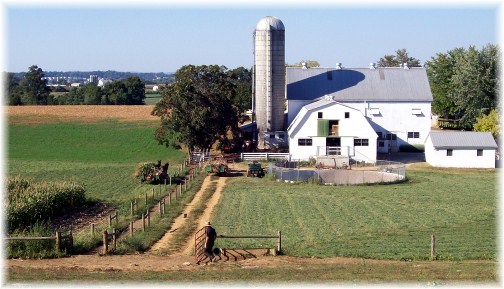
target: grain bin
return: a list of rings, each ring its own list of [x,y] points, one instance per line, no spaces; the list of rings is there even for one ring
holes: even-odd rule
[[[262,149],[265,145],[265,133],[280,131],[284,131],[284,112],[285,90],[285,29],[282,21],[275,17],[271,16],[266,16],[259,21],[254,32],[254,100],[253,107],[257,128],[258,149]]]

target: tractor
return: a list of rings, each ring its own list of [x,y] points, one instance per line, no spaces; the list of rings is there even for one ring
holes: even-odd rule
[[[248,166],[247,173],[247,177],[252,176],[261,178],[261,177],[265,176],[265,174],[264,170],[261,166],[261,164],[256,161],[253,161],[253,163],[249,163]]]

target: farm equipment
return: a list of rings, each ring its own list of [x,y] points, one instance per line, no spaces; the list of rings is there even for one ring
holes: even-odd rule
[[[217,163],[211,163],[206,165],[205,170],[207,174],[207,175],[211,173],[221,176],[225,175],[228,171],[228,167],[225,163],[221,162]]]
[[[252,162],[254,163],[249,163],[248,166],[247,173],[247,177],[248,177],[252,175],[259,178],[265,176],[265,174],[264,170],[261,166],[261,164],[256,161]]]
[[[139,176],[142,182],[149,181],[147,182],[156,183],[162,182],[167,179],[168,179],[168,173],[169,164],[168,162],[162,166],[160,161],[159,160],[157,164],[153,163],[145,163],[139,168],[140,172]]]

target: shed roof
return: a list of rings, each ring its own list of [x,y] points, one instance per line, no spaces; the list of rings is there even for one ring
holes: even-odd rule
[[[497,148],[497,145],[491,133],[489,132],[437,132],[431,131],[429,135],[435,148],[478,148],[482,149],[487,148]]]
[[[287,68],[287,73],[286,77],[287,85],[287,100],[313,100],[327,95],[331,95],[335,101],[423,101],[432,102],[433,99],[425,68],[421,67],[413,67],[408,69],[400,68],[378,68],[374,69],[364,68],[343,69],[329,68]]]

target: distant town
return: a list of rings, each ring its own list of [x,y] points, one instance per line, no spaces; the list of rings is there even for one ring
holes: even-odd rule
[[[145,84],[164,84],[172,81],[173,79],[174,73],[167,73],[161,72],[153,73],[149,72],[145,73],[135,72],[120,72],[107,70],[109,71],[87,71],[89,72],[77,71],[62,72],[54,71],[44,71],[44,77],[47,81],[47,86],[67,86],[80,87],[92,82],[99,86],[103,87],[108,82],[127,78],[132,76],[136,76],[143,80]],[[13,73],[17,79],[21,79],[26,72]]]

